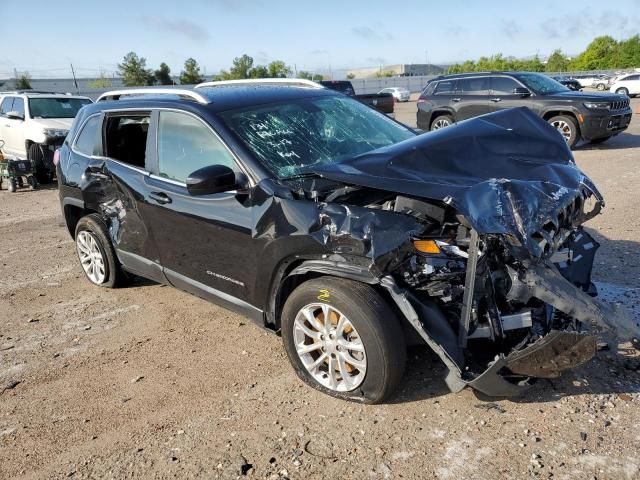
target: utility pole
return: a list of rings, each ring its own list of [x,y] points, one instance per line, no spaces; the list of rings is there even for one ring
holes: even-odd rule
[[[80,93],[74,69],[73,64],[70,62],[71,69],[75,87],[76,89],[76,93],[78,94]]]

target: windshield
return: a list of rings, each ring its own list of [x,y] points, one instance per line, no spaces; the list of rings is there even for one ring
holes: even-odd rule
[[[225,122],[276,177],[281,178],[293,177],[310,172],[313,166],[340,162],[366,152],[394,144],[415,136],[414,132],[355,100],[344,97],[333,96],[302,99],[294,102],[278,103],[223,112],[221,116]]]
[[[531,90],[542,95],[560,92],[569,91],[571,90],[557,81],[545,75],[537,73],[520,73],[515,76]]]
[[[90,104],[91,100],[83,98],[61,98],[29,98],[29,107],[31,118],[74,118],[79,110],[84,106]]]

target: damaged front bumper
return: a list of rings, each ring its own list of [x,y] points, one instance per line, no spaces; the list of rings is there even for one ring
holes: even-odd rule
[[[419,298],[412,292],[399,287],[391,276],[386,276],[380,281],[405,317],[422,338],[444,362],[449,371],[445,380],[451,391],[456,392],[467,386],[491,396],[515,396],[529,386],[531,378],[555,378],[565,371],[585,363],[595,356],[597,336],[572,330],[566,331],[552,326],[543,332],[531,330],[532,334],[527,343],[508,352],[498,354],[485,365],[484,371],[472,372],[466,364],[464,353],[468,340],[485,336],[476,331],[469,335],[468,310],[463,304],[458,333],[447,327],[447,322],[436,305]],[[560,312],[564,315],[615,332],[620,341],[640,338],[640,326],[634,322],[623,307],[602,302],[585,292],[587,285],[580,287],[568,280],[565,276],[576,280],[579,272],[575,271],[570,276],[565,268],[562,273],[550,260],[536,262],[523,262],[518,271],[509,268],[511,288],[508,293],[508,300],[524,305],[532,300],[544,302],[549,310]],[[524,314],[497,316],[503,329],[531,327],[530,315]],[[466,289],[473,290],[473,275],[467,275]],[[586,267],[591,270],[592,255]],[[580,279],[590,281],[590,275]],[[583,236],[590,238],[586,232],[582,232]]]

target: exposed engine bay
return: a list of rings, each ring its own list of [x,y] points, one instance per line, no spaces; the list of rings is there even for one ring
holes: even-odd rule
[[[514,395],[533,378],[553,378],[595,356],[597,337],[590,333],[594,326],[615,331],[621,341],[640,337],[640,328],[622,308],[599,301],[590,274],[599,245],[582,225],[600,212],[605,202],[593,183],[578,169],[568,148],[550,131],[548,139],[540,135],[538,121],[524,111],[504,113],[503,119],[514,124],[520,122],[519,129],[527,142],[502,125],[490,124],[490,133],[468,137],[465,151],[464,124],[416,139],[413,147],[406,142],[371,155],[365,154],[349,162],[315,169],[317,176],[296,182],[296,196],[319,203],[323,240],[343,260],[349,263],[349,253],[357,251],[373,260],[369,268],[413,328],[449,367],[448,386],[455,392],[467,385],[491,395]],[[480,150],[482,155],[469,162],[470,149]],[[359,247],[343,248],[357,243]]]

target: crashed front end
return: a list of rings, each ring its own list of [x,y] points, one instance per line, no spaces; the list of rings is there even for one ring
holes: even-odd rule
[[[534,378],[552,378],[591,359],[596,353],[596,337],[585,328],[587,324],[615,330],[621,340],[638,338],[640,330],[623,309],[598,301],[590,275],[598,244],[582,226],[600,212],[605,202],[591,181],[581,172],[559,134],[526,109],[516,109],[477,119],[356,158],[352,162],[317,170],[323,177],[352,186],[330,195],[332,201],[380,211],[375,221],[357,222],[370,215],[355,207],[342,216],[329,214],[326,223],[333,239],[353,238],[356,229],[360,240],[366,241],[372,262],[370,269],[415,331],[438,354],[448,368],[447,384],[453,392],[469,386],[491,396],[517,395]],[[390,212],[413,218],[415,225],[400,220],[394,237]]]

